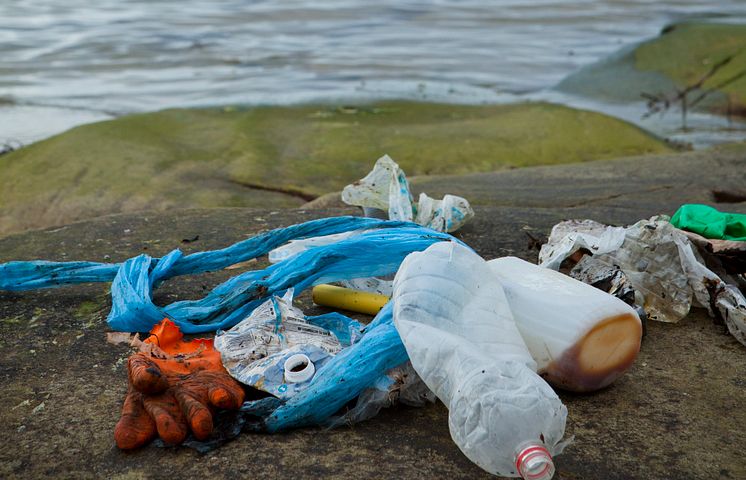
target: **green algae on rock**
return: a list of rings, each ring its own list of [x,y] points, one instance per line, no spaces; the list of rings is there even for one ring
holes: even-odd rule
[[[360,107],[305,106],[174,110],[128,116],[75,128],[67,132],[3,156],[0,160],[0,234],[61,224],[105,214],[182,207],[294,207],[364,176],[376,159],[387,152],[411,175],[472,173],[532,165],[567,163],[670,150],[663,142],[622,121],[596,113],[543,103],[481,106],[464,106],[408,102],[386,102]]]
[[[580,95],[621,102],[643,102],[642,94],[675,96],[677,92],[689,88],[688,102],[693,102],[704,95],[697,107],[710,112],[738,116],[746,116],[746,25],[715,23],[682,23],[666,27],[658,37],[635,46],[625,48],[608,58],[584,68],[564,79],[558,86],[559,90]]]

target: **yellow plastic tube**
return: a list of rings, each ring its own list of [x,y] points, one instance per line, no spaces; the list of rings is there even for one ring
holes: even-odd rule
[[[318,305],[372,315],[376,315],[385,304],[389,301],[389,297],[379,294],[350,289],[342,287],[324,284],[313,287],[312,294],[313,302]]]

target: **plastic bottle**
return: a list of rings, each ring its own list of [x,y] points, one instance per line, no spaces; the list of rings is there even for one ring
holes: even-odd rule
[[[428,386],[449,409],[449,428],[453,440],[467,457],[482,468],[493,474],[537,480],[550,479],[554,471],[552,456],[561,453],[567,410],[551,387],[535,373],[536,366],[515,324],[502,287],[482,258],[463,245],[448,242],[431,245],[427,250],[409,255],[402,264],[394,281],[394,321],[414,368]]]
[[[538,371],[550,384],[566,389],[579,392],[593,391],[607,386],[619,377],[632,365],[639,351],[642,334],[642,323],[633,308],[614,296],[556,271],[541,267],[514,257],[503,257],[487,262],[488,267],[502,284],[517,326],[537,365]]]

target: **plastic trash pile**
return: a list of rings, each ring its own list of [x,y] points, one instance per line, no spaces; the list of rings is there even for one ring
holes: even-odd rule
[[[725,324],[730,332],[740,342],[746,346],[746,299],[739,287],[743,281],[743,272],[729,272],[717,258],[711,241],[704,240],[694,243],[690,234],[677,228],[667,217],[660,216],[638,222],[628,227],[611,227],[590,220],[562,222],[553,228],[548,241],[540,250],[539,260],[542,267],[558,270],[565,260],[575,256],[576,263],[570,274],[591,283],[593,276],[588,274],[603,269],[620,271],[629,287],[634,290],[635,303],[643,308],[649,319],[666,322],[678,322],[687,315],[692,306],[705,307],[711,315]],[[672,220],[690,217],[682,226],[688,228],[694,224],[702,232],[746,231],[745,222],[739,227],[726,228],[725,215],[718,215],[720,228],[707,227],[714,217],[711,207],[699,206],[695,209],[685,205],[677,213]],[[691,219],[692,212],[697,210],[707,212],[708,216],[698,221]],[[729,252],[746,252],[744,245],[733,245]],[[729,214],[730,219],[739,217]]]
[[[0,265],[0,290],[26,290],[89,282],[111,282],[112,308],[107,321],[114,330],[151,333],[128,360],[128,391],[114,436],[120,449],[138,448],[154,439],[206,451],[244,431],[274,432],[305,426],[338,426],[365,420],[397,402],[418,406],[439,399],[449,408],[449,427],[453,440],[469,459],[492,474],[541,480],[554,476],[553,458],[569,443],[564,438],[567,410],[550,385],[583,393],[599,389],[618,379],[633,363],[640,349],[642,323],[631,303],[643,306],[651,318],[678,322],[695,301],[721,316],[735,337],[744,343],[746,302],[738,288],[711,270],[688,236],[663,218],[654,218],[623,229],[588,221],[571,221],[558,224],[540,254],[541,267],[512,257],[486,261],[450,234],[404,221],[337,216],[262,233],[224,249],[183,255],[178,249],[161,258],[140,255],[118,264],[87,262],[12,262]],[[348,200],[379,196],[372,208],[388,208],[389,215],[416,218],[424,203],[412,204],[404,174],[385,156],[355,189],[345,189]],[[161,307],[153,304],[153,291],[166,280],[175,276],[221,269],[263,255],[269,255],[271,266],[238,274],[197,300],[180,301]],[[367,326],[338,312],[309,317],[293,305],[293,295],[315,285],[396,275],[391,283],[383,279],[391,298],[322,287],[319,303],[378,313]],[[182,333],[199,333],[217,331],[214,339],[183,340]],[[568,259],[574,263],[572,272],[586,283],[557,272]],[[454,226],[441,211],[437,226]],[[590,285],[596,279],[609,280],[600,289]]]

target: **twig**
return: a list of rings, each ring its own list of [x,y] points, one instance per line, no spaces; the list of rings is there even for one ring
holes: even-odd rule
[[[689,110],[698,104],[709,95],[746,76],[746,70],[740,72],[716,85],[705,90],[691,102],[687,96],[694,91],[701,89],[704,84],[732,61],[735,55],[731,55],[721,60],[713,65],[708,72],[703,75],[695,82],[681,89],[677,89],[673,95],[663,93],[653,94],[642,92],[641,97],[646,100],[647,111],[643,115],[643,119],[660,112],[662,116],[672,105],[679,103],[681,107],[682,121],[682,129],[687,130],[687,115]]]

